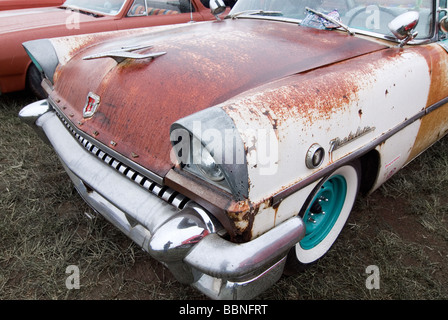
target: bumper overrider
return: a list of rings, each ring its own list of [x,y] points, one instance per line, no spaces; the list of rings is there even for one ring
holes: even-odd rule
[[[211,298],[216,299],[248,299],[253,298],[275,283],[282,275],[288,251],[304,237],[305,229],[302,220],[297,217],[289,219],[254,240],[239,244],[231,242],[221,236],[222,227],[209,213],[197,204],[181,196],[173,197],[173,191],[155,183],[149,190],[130,178],[131,174],[111,165],[104,159],[109,156],[91,150],[96,148],[91,146],[70,129],[69,124],[63,120],[47,100],[42,100],[29,105],[20,110],[19,118],[35,129],[39,136],[53,147],[80,195],[89,205],[156,259],[166,265],[180,282],[190,284]]]

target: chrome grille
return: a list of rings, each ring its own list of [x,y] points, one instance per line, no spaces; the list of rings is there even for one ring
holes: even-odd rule
[[[85,149],[111,167],[116,170],[124,176],[138,184],[148,191],[179,209],[183,209],[186,204],[190,201],[190,199],[170,188],[159,184],[150,179],[141,173],[128,166],[97,146],[85,137],[78,133],[78,132],[70,122],[55,108],[54,108],[58,117],[75,138]]]

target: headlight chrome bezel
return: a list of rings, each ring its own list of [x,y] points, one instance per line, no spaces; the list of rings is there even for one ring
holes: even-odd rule
[[[172,124],[170,130],[170,137],[173,148],[173,154],[176,159],[172,159],[174,164],[176,161],[184,171],[188,172],[217,187],[232,194],[236,201],[244,200],[248,198],[249,188],[248,172],[244,144],[236,128],[232,119],[219,107],[211,107],[181,119]],[[207,173],[207,168],[203,162],[208,162],[211,169],[215,169],[218,174],[214,176]],[[243,155],[242,159],[234,155]]]

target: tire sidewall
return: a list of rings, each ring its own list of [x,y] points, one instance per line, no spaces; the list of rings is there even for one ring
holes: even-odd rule
[[[36,97],[40,99],[44,99],[48,97],[47,93],[45,91],[41,85],[43,78],[42,74],[38,71],[37,67],[32,63],[31,64],[28,69],[26,81],[27,87]]]
[[[303,249],[299,242],[293,249],[295,257],[300,264],[310,264],[316,261],[326,254],[326,252],[330,249],[342,230],[349,216],[354,204],[359,188],[359,179],[360,181],[359,167],[355,164],[349,164],[341,167],[336,170],[319,184],[319,188],[324,183],[333,177],[339,175],[345,178],[347,187],[346,195],[344,203],[337,219],[332,228],[323,240],[318,244],[312,248],[307,250]],[[312,205],[312,200],[308,205],[308,207]],[[317,194],[317,190],[313,193],[313,194]]]

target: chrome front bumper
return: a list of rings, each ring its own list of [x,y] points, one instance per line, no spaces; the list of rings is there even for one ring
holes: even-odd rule
[[[149,192],[133,181],[122,175],[87,151],[72,135],[45,99],[31,104],[22,109],[19,115],[22,121],[32,126],[43,140],[51,144],[79,193],[88,204],[156,259],[165,264],[179,281],[190,284],[211,298],[216,299],[251,299],[267,289],[279,279],[282,274],[288,250],[303,238],[305,231],[304,224],[300,218],[293,218],[288,220],[254,240],[239,245],[226,240],[219,235],[220,227],[208,213],[196,204],[190,201],[180,210],[159,197]]]

